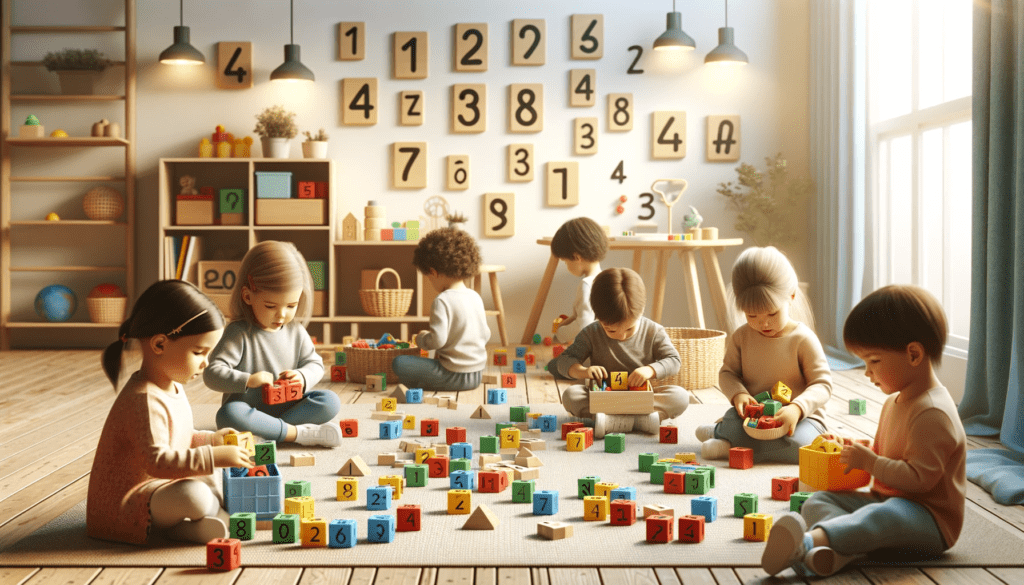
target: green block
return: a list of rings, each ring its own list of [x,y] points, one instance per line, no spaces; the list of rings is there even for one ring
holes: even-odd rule
[[[596,483],[601,481],[601,478],[597,476],[588,476],[578,479],[578,497],[582,499],[587,496],[592,496],[596,495]]]
[[[415,241],[419,240],[420,236],[420,230],[413,228],[406,228],[406,241]]]
[[[803,505],[805,502],[812,494],[811,492],[796,492],[790,495],[790,511],[800,513]]]
[[[301,480],[294,480],[285,483],[285,498],[299,497],[304,496],[312,496],[311,484],[309,481]]]
[[[532,480],[514,480],[512,483],[512,501],[519,503],[532,503],[533,499],[533,494],[535,490],[535,480],[531,479]]]
[[[271,441],[272,442],[257,443],[255,446],[255,451],[254,464],[257,466],[263,465],[276,464],[276,443]]]
[[[407,349],[410,347],[409,343],[405,342],[400,342],[396,344],[396,348],[401,349]]]
[[[656,462],[661,456],[657,453],[641,453],[638,457],[638,461],[639,471],[644,472],[650,472],[651,465]]]
[[[866,414],[866,400],[861,398],[862,399],[851,399],[849,402],[849,414],[854,415],[862,415]]]
[[[495,423],[495,435],[499,437],[503,428],[517,427],[514,422],[504,421],[506,422],[501,422]]]
[[[686,494],[701,495],[707,494],[710,489],[710,472],[705,470],[697,469],[697,470],[686,472],[684,480],[684,490]]]
[[[347,356],[346,352],[342,351],[337,351],[339,352],[335,352],[335,361],[334,365],[347,365]]]
[[[408,229],[420,229],[420,222],[417,220],[409,220],[405,222],[405,226],[404,227]]]
[[[770,399],[763,402],[764,409],[762,413],[766,416],[774,416],[778,413],[782,406],[782,403],[773,399]]]
[[[607,433],[604,438],[604,444],[605,452],[610,453],[622,453],[625,449],[625,434],[621,433]]]
[[[274,518],[272,523],[273,537],[273,542],[278,544],[299,542],[300,537],[299,529],[300,523],[300,517],[296,514],[277,514]]]
[[[252,540],[254,535],[256,518],[256,513],[249,513],[241,512],[230,515],[229,537],[241,540]]]
[[[411,464],[404,467],[406,482],[409,487],[425,487],[429,476],[428,473],[428,466],[425,464]]]
[[[224,188],[219,190],[218,205],[218,211],[221,213],[244,213],[245,190],[236,188]]]
[[[510,417],[511,421],[516,422],[526,422],[526,417],[530,410],[530,406],[512,406],[510,409]]]
[[[703,466],[696,466],[698,471],[702,470],[706,470],[709,474],[709,487],[713,489],[715,486],[715,473],[716,467],[714,466],[707,465]]]
[[[534,334],[533,338],[532,339],[533,344],[537,344],[542,343],[542,338],[540,334]]]
[[[664,474],[671,469],[671,465],[669,463],[661,462],[655,462],[650,467],[650,483],[664,485]]]
[[[449,461],[449,472],[458,471],[460,470],[465,471],[471,471],[471,460],[464,458],[457,458]]]
[[[754,396],[754,398],[757,402],[762,403],[766,401],[771,399],[771,393],[768,391],[764,391]]]
[[[490,436],[484,435],[480,437],[480,453],[499,453],[499,438],[496,436]]]
[[[756,494],[748,493],[739,493],[734,495],[734,516],[741,518],[747,514],[757,513],[758,509],[758,497]]]
[[[320,260],[306,260],[312,278],[314,290],[326,290],[326,261]]]

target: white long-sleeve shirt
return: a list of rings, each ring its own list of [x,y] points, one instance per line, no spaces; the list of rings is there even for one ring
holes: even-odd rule
[[[476,292],[470,289],[461,288],[444,290],[433,301],[428,331],[419,334],[416,339],[417,345],[423,349],[436,350],[435,357],[448,371],[465,373],[482,371],[486,364],[487,353],[486,345],[490,338],[490,333],[482,300]]]

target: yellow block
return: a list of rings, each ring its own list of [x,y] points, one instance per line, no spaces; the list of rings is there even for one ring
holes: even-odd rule
[[[517,428],[503,428],[500,433],[500,448],[504,449],[507,448],[520,448],[520,443],[521,431]]]
[[[843,447],[839,442],[839,440],[830,435],[819,435],[811,443],[810,448],[814,450],[826,453],[840,453]]]
[[[402,476],[398,475],[384,475],[379,478],[378,483],[379,486],[390,485],[392,488],[392,496],[393,500],[401,499],[403,491],[403,486],[404,480]]]
[[[327,528],[327,523],[324,519],[318,518],[300,519],[301,547],[328,547],[329,534]]]
[[[416,417],[413,415],[406,415],[403,421],[403,429],[410,430],[415,430],[416,426]]]
[[[354,477],[343,477],[337,480],[337,501],[358,501],[358,479]]]
[[[603,521],[607,520],[609,509],[609,502],[606,497],[598,496],[584,496],[584,512],[583,516],[585,521]]]
[[[380,403],[382,411],[395,412],[397,409],[397,398],[382,398]]]
[[[586,448],[586,444],[585,433],[575,431],[569,433],[566,435],[567,441],[567,451],[584,451]]]
[[[628,372],[610,372],[610,389],[615,390],[628,390]]]
[[[785,405],[790,403],[792,399],[792,390],[787,385],[780,381],[772,387],[771,394],[772,398],[780,402]]]
[[[691,452],[681,452],[674,455],[675,460],[684,463],[689,463],[696,462],[696,454]]]
[[[453,515],[468,515],[471,511],[471,490],[453,489],[448,491],[447,513]]]
[[[768,535],[772,526],[773,518],[770,514],[752,513],[743,516],[744,530],[744,539],[750,541],[767,541]]]
[[[314,501],[312,497],[308,496],[300,496],[285,499],[285,514],[292,514],[299,515],[302,520],[314,518]]]
[[[599,482],[595,484],[595,496],[603,497],[610,500],[610,492],[614,489],[618,488],[620,484],[609,482]]]
[[[247,449],[250,455],[255,456],[255,444],[253,436],[251,432],[242,432],[240,433],[229,433],[224,436],[224,443],[227,445],[235,445]]]
[[[421,464],[425,462],[428,458],[436,456],[436,449],[432,448],[417,448],[415,451],[415,460],[417,464]]]
[[[840,462],[840,453],[826,453],[806,446],[799,448],[799,480],[814,490],[843,491],[856,489],[869,484],[870,476],[866,471],[857,469],[851,470],[849,474],[843,474],[846,466]]]

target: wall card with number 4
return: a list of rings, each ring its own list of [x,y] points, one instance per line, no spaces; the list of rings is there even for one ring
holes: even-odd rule
[[[218,42],[217,47],[218,54],[217,69],[217,87],[221,89],[245,89],[253,87],[253,59],[251,42]]]

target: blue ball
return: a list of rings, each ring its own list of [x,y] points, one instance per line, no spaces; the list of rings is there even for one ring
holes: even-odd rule
[[[52,322],[64,322],[69,320],[75,312],[77,307],[77,297],[71,289],[62,285],[51,285],[42,289],[35,298],[35,310],[40,317]]]

